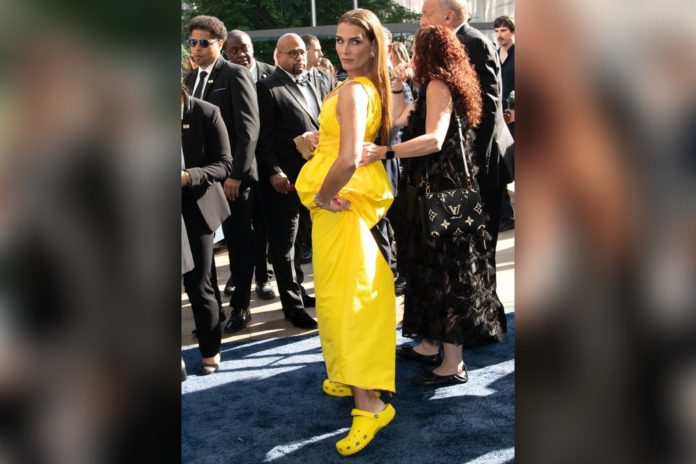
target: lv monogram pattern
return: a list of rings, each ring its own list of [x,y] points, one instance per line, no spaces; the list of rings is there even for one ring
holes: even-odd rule
[[[428,232],[431,237],[436,238],[447,236],[459,236],[465,233],[476,233],[486,225],[479,193],[475,189],[465,188],[449,190],[425,194],[425,203],[427,208],[428,224]]]

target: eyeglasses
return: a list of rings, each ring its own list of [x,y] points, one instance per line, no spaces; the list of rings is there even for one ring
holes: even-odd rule
[[[307,54],[306,50],[298,49],[294,49],[286,52],[278,52],[281,53],[285,53],[289,55],[289,56],[293,58],[297,58],[299,56],[303,56]]]
[[[196,46],[198,43],[203,48],[207,48],[212,44],[217,41],[217,39],[213,40],[203,39],[192,39],[192,38],[187,40],[188,45],[192,48]]]

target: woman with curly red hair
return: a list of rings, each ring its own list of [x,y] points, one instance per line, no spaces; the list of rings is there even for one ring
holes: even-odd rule
[[[502,339],[504,325],[498,318],[498,304],[492,289],[491,280],[494,274],[485,245],[486,231],[445,238],[432,238],[423,233],[419,214],[409,214],[409,222],[406,254],[398,259],[405,259],[408,271],[402,332],[405,337],[422,339],[420,345],[403,347],[398,351],[401,357],[422,362],[436,367],[413,380],[416,385],[437,386],[465,383],[468,378],[462,355],[463,347],[479,346]],[[362,163],[394,157],[403,159],[405,181],[413,193],[423,195],[426,182],[435,187],[442,179],[461,187],[466,183],[465,171],[457,125],[457,117],[461,120],[464,135],[463,146],[474,184],[477,167],[472,160],[472,128],[477,126],[481,118],[482,104],[479,82],[467,54],[453,32],[442,26],[420,28],[416,35],[414,51],[414,81],[421,86],[418,100],[405,108],[400,95],[401,83],[397,81],[393,87],[394,125],[407,125],[402,143],[392,146],[365,145]]]

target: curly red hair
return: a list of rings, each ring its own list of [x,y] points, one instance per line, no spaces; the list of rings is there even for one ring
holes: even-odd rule
[[[479,124],[482,114],[482,99],[480,85],[475,71],[462,44],[451,30],[442,26],[427,26],[420,29],[416,32],[413,62],[414,66],[414,80],[417,84],[421,85],[432,80],[439,80],[448,86],[451,92],[457,109],[464,112],[471,126],[475,127]]]

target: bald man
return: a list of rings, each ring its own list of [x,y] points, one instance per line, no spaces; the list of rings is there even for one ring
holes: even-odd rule
[[[252,218],[254,233],[254,270],[256,285],[256,291],[260,299],[269,300],[275,298],[276,294],[270,283],[272,274],[268,266],[267,253],[268,247],[267,230],[262,209],[261,193],[257,188],[254,195]],[[246,32],[239,30],[233,30],[228,32],[223,48],[230,62],[248,68],[252,76],[252,79],[256,82],[267,77],[275,70],[275,66],[258,61],[254,59],[254,48],[250,37]],[[225,292],[231,294],[236,279],[233,273],[225,286]]]
[[[271,76],[257,83],[258,102],[261,119],[260,135],[256,153],[260,171],[259,179],[268,229],[272,260],[285,318],[298,328],[315,329],[318,323],[304,311],[306,307],[314,306],[315,298],[308,296],[301,284],[304,278],[299,264],[300,248],[296,240],[300,221],[300,213],[304,208],[293,188],[296,178],[305,162],[292,140],[305,132],[318,130],[318,117],[321,101],[319,91],[307,78],[307,50],[301,37],[295,34],[284,34],[277,42],[277,68]]]
[[[275,66],[259,61],[254,58],[254,48],[250,37],[246,32],[239,30],[233,30],[228,32],[224,47],[227,57],[231,62],[245,67],[250,70],[255,83],[270,76],[275,69]]]

